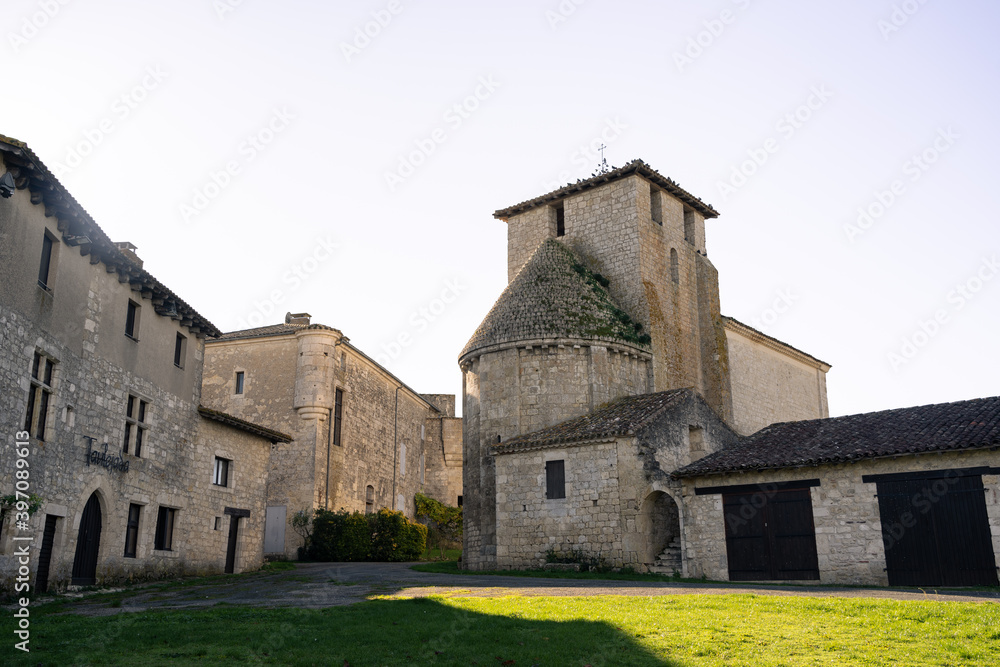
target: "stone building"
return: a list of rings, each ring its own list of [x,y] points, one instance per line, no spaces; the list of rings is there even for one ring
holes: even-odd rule
[[[13,553],[28,543],[34,589],[120,581],[186,573],[232,572],[258,567],[262,561],[264,495],[271,444],[290,440],[284,434],[200,406],[204,340],[219,330],[143,268],[132,244],[113,242],[25,144],[0,135],[3,173],[0,179],[0,347],[0,422],[5,430],[0,451],[2,496],[17,489],[41,497],[41,508],[23,525],[15,507],[5,506],[0,521],[0,583],[9,590],[23,561]]]
[[[508,224],[508,286],[460,355],[464,384],[466,522],[464,563],[472,568],[496,566],[496,475],[492,445],[589,413],[616,398],[690,387],[730,426],[745,435],[770,422],[828,416],[824,375],[830,366],[721,314],[717,271],[707,256],[704,221],[718,216],[715,210],[639,160],[620,168],[494,213]]]
[[[462,505],[462,419],[455,417],[455,395],[420,395],[356,347],[337,329],[311,322],[309,314],[288,315],[282,324],[224,334],[206,344],[203,400],[206,404],[242,418],[294,435],[294,441],[275,448],[268,473],[266,554],[295,558],[303,539],[289,525],[296,511],[319,508],[371,512],[383,507],[399,509],[413,518],[415,493],[422,492],[450,505]]]
[[[638,161],[493,214],[508,223],[508,286],[459,356],[464,382],[465,568],[477,569],[538,567],[552,556],[638,569],[733,580],[819,580],[831,583],[995,583],[1000,524],[997,487],[1000,399],[829,419],[825,378],[830,365],[720,313],[717,271],[707,257],[704,225],[717,211]],[[950,537],[979,546],[957,550],[934,531],[946,523],[954,526]]]

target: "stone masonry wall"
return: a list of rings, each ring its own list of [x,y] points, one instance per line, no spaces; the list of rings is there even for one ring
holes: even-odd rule
[[[952,469],[1000,465],[1000,452],[967,452],[950,454],[863,461],[856,463],[734,475],[718,475],[684,480],[684,491],[686,544],[685,555],[688,576],[728,581],[724,518],[721,495],[694,495],[694,488],[814,479],[820,478],[820,486],[810,488],[821,584],[887,585],[885,554],[875,483],[861,482],[864,475]],[[1000,475],[983,475],[987,507],[995,555],[1000,564]]]
[[[748,338],[740,333],[727,328],[726,332],[730,354],[730,368],[733,394],[734,428],[745,436],[773,423],[824,418],[829,416],[826,389],[826,373],[821,367],[801,361]]]

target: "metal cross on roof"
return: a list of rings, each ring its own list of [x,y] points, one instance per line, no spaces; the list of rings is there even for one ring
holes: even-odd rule
[[[601,160],[596,171],[595,170],[594,176],[608,173],[610,169],[604,156],[604,152],[607,147],[603,143],[599,146],[599,150],[601,154]]]

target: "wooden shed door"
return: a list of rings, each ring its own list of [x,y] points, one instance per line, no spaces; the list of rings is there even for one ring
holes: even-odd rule
[[[998,578],[981,475],[876,482],[889,584],[893,586],[928,586],[941,585],[964,586],[998,586]]]
[[[36,593],[42,593],[47,592],[50,566],[56,528],[59,517],[52,515],[46,515],[42,542],[39,557],[39,563],[36,575],[35,589]]]
[[[818,580],[819,576],[813,516],[809,488],[764,492],[723,494],[723,501],[726,526],[726,538],[730,581],[774,580]]]

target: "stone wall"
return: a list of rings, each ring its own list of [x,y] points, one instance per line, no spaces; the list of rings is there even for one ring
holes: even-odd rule
[[[821,485],[810,488],[821,584],[887,585],[885,554],[875,483],[863,483],[862,476],[866,475],[952,469],[1000,465],[1000,453],[985,451],[861,461],[856,463],[729,475],[716,475],[684,480],[683,500],[685,508],[685,559],[688,576],[722,580],[729,579],[724,520],[721,494],[695,496],[694,488],[819,479]],[[1000,476],[983,475],[987,507],[997,562],[1000,563]]]
[[[461,491],[461,443],[455,440],[454,395],[418,395],[345,340],[338,330],[320,325],[305,327],[291,327],[278,335],[217,340],[206,345],[205,404],[215,408],[294,435],[294,442],[277,446],[271,456],[267,505],[285,510],[284,555],[295,558],[302,539],[289,524],[296,511],[320,508],[354,511],[400,509],[413,518],[415,494],[420,491],[454,506]],[[340,446],[334,445],[330,422],[338,388],[343,394]],[[235,395],[232,387],[237,370],[245,373],[244,395]],[[366,507],[368,486],[373,488],[374,507]]]
[[[823,418],[829,417],[826,387],[826,373],[829,366],[730,320],[726,327],[726,336],[728,341],[733,399],[733,426],[739,433],[747,435],[773,423]]]
[[[222,572],[226,536],[214,531],[214,517],[223,515],[224,506],[238,506],[252,511],[239,536],[238,570],[260,565],[259,538],[268,441],[222,425],[204,424],[198,412],[204,342],[178,320],[156,314],[149,298],[76,249],[62,242],[55,218],[46,218],[44,207],[31,204],[28,191],[20,191],[0,204],[0,225],[4,239],[0,252],[0,415],[5,434],[0,449],[0,460],[10,463],[0,474],[1,494],[14,492],[15,434],[24,428],[34,354],[39,353],[55,362],[44,437],[28,439],[31,490],[43,498],[42,508],[30,519],[32,572],[38,567],[40,545],[46,515],[58,517],[49,572],[49,587],[62,588],[70,582],[83,508],[96,493],[102,514],[96,573],[97,583],[111,583],[176,574]],[[129,394],[148,403],[141,454],[136,457],[134,439],[127,454],[122,453]],[[152,549],[157,514],[161,504],[178,509],[172,550]],[[211,488],[215,451],[225,451],[235,464],[237,486],[220,494]],[[0,542],[0,580],[8,586],[16,566],[11,537],[16,531],[8,513]],[[47,230],[56,240],[48,292],[37,285],[42,234]],[[142,505],[136,558],[123,557],[129,504]],[[128,463],[128,472],[88,464],[91,445],[95,448]],[[140,305],[139,323],[133,338],[125,336],[125,313],[129,299]],[[173,363],[176,334],[187,336],[186,353],[179,368]]]

